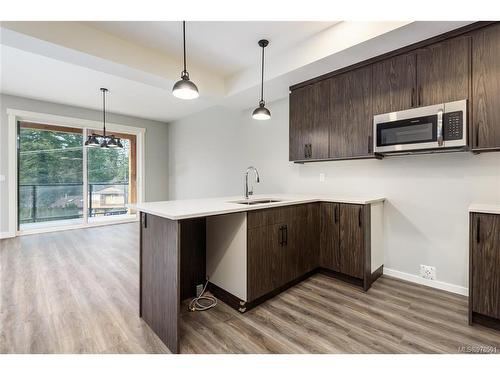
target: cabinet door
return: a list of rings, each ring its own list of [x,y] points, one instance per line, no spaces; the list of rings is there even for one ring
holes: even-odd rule
[[[478,31],[473,34],[472,65],[472,85],[473,89],[472,102],[472,148],[500,148],[500,107],[499,103],[500,99],[500,25],[495,25]]]
[[[289,220],[287,224],[287,242],[284,248],[284,277],[285,283],[293,280],[303,275],[317,267],[319,255],[319,205],[315,203],[297,206],[294,217]]]
[[[417,60],[418,102],[419,106],[431,105],[470,98],[469,97],[470,57],[470,37],[463,36],[437,43],[417,51]]]
[[[282,239],[280,229],[283,224],[276,224],[272,225],[256,227],[248,230],[247,239],[247,290],[248,300],[251,301],[263,295],[272,291],[282,285],[282,280],[283,250],[280,244]]]
[[[484,214],[475,214],[471,215],[472,235],[471,241],[472,279],[472,311],[488,316],[500,319],[500,215]]]
[[[329,154],[331,158],[339,158],[360,157],[372,155],[373,113],[372,106],[371,83],[372,67],[368,66],[333,77],[330,86],[331,93],[330,98],[331,105],[330,110],[332,121],[331,120]]]
[[[290,111],[289,128],[289,160],[322,159],[328,158],[328,135],[330,118],[329,113],[330,108],[329,103],[329,98],[330,92],[328,80],[306,86],[293,91],[290,95],[289,109]]]
[[[373,69],[373,115],[392,112],[411,108],[417,105],[416,100],[416,55],[412,53],[397,56],[374,64]]]
[[[340,204],[340,243],[339,247],[340,259],[340,272],[360,279],[364,278],[364,269],[365,245],[363,225],[363,206],[352,204]]]
[[[339,245],[340,237],[339,226],[340,208],[338,203],[320,203],[320,258],[319,263],[321,267],[340,272],[340,262]]]
[[[324,80],[317,83],[313,84],[313,108],[311,130],[310,158],[315,159],[324,159],[328,158],[329,152],[329,129],[331,121],[330,114],[330,80]]]
[[[313,91],[312,86],[309,85],[298,89],[291,92],[289,98],[289,161],[302,160],[308,158],[308,153],[307,146],[310,142],[311,136],[311,131],[310,127],[311,123],[310,117],[312,117]]]

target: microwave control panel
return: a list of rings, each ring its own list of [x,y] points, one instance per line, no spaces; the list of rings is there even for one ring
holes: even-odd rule
[[[464,138],[463,129],[463,111],[457,111],[455,112],[443,113],[443,139],[446,141],[456,140],[460,140]]]

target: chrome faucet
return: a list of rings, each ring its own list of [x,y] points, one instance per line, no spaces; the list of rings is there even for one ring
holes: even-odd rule
[[[255,181],[258,183],[260,182],[259,174],[256,168],[252,166],[249,166],[246,171],[245,174],[245,184],[244,193],[245,199],[248,199],[250,195],[253,195],[253,185],[251,190],[249,190],[248,185],[248,175],[250,171],[254,171],[256,179]]]

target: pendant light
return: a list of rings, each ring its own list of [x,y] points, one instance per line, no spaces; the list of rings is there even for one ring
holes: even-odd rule
[[[185,21],[182,22],[183,28],[183,59],[184,69],[181,73],[181,80],[177,81],[174,85],[172,91],[173,95],[178,98],[188,100],[198,98],[199,94],[197,86],[189,79],[189,74],[186,68],[186,48],[185,25]]]
[[[105,97],[108,90],[107,88],[99,88],[102,93],[103,103],[103,135],[101,136],[97,134],[93,133],[89,135],[85,143],[85,146],[94,148],[98,147],[105,148],[123,148],[123,144],[121,142],[120,138],[118,138],[113,135],[106,135],[106,116]]]
[[[252,114],[252,118],[258,120],[267,120],[271,118],[271,114],[269,110],[265,106],[265,102],[263,98],[263,93],[264,71],[264,49],[269,45],[269,41],[264,39],[263,40],[259,40],[258,44],[262,49],[262,63],[261,86],[261,97],[259,103],[259,107],[254,110]]]

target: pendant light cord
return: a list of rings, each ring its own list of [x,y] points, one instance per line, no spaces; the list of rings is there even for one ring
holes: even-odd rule
[[[265,47],[263,45],[262,48],[262,66],[261,83],[261,100],[259,101],[263,102],[263,88],[264,70],[264,51]]]
[[[103,93],[103,136],[105,139],[106,135],[106,118],[105,101],[105,95],[106,91],[105,89],[101,89]]]
[[[186,66],[186,42],[185,29],[185,25],[186,21],[183,21],[183,49],[184,67],[184,73],[187,73]]]

